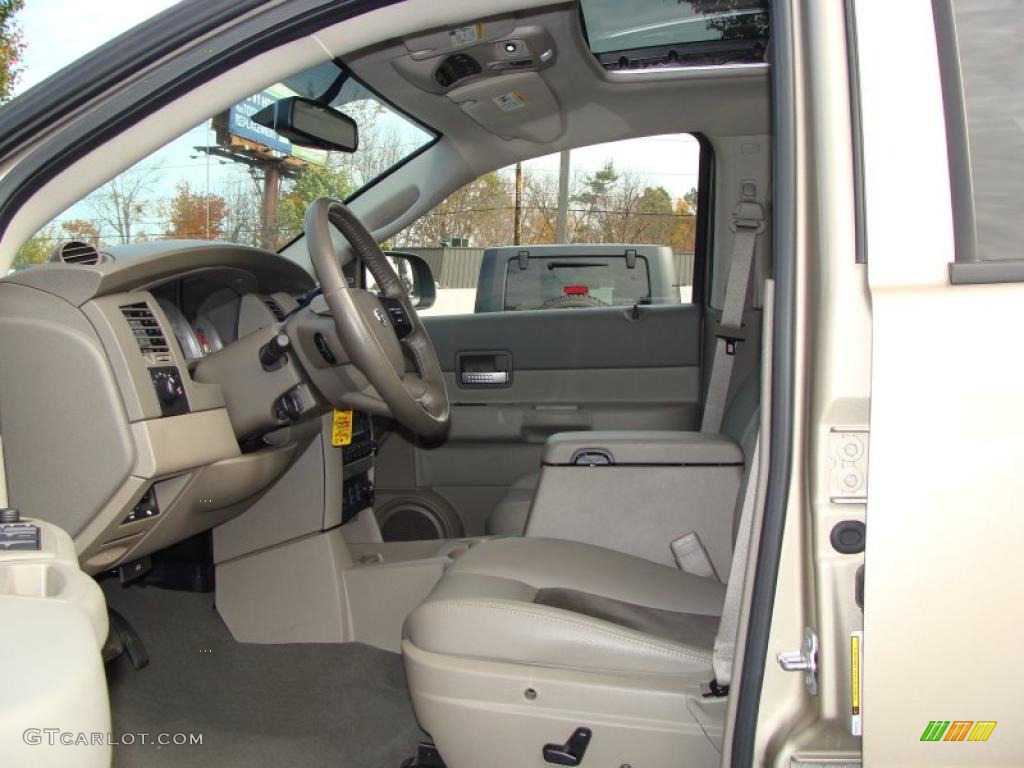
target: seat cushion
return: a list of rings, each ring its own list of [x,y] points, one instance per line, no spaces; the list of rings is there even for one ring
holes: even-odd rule
[[[536,538],[511,538],[485,542],[469,550],[454,563],[424,603],[409,615],[405,627],[406,639],[423,650],[457,656],[547,666],[615,672],[684,675],[706,672],[710,677],[713,636],[724,599],[724,586],[715,580],[695,577],[665,566],[600,547],[563,540]]]
[[[520,536],[524,533],[533,499],[539,482],[539,473],[533,473],[520,478],[511,485],[495,506],[486,523],[486,532],[491,535],[507,535]]]

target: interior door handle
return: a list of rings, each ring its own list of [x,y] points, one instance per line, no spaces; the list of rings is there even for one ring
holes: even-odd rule
[[[461,376],[461,381],[463,384],[478,385],[502,385],[509,383],[509,371],[473,372],[462,371]]]
[[[512,359],[509,351],[474,351],[459,352],[456,356],[456,368],[459,386],[472,388],[503,387],[510,386],[512,379]]]

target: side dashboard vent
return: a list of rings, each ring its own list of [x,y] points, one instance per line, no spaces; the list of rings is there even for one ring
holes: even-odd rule
[[[71,265],[97,265],[102,259],[96,247],[89,243],[78,241],[69,241],[59,245],[53,260]]]
[[[122,305],[120,309],[135,337],[141,352],[145,355],[153,354],[159,358],[169,356],[169,347],[163,331],[148,304],[143,301],[128,305]]]
[[[278,322],[284,321],[286,316],[285,313],[278,302],[270,296],[265,296],[263,299],[264,304],[270,311]]]

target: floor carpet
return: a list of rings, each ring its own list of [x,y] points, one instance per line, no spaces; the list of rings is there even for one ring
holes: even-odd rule
[[[236,643],[213,607],[213,595],[178,592],[149,587],[122,587],[114,580],[103,583],[109,605],[120,612],[138,632],[150,654],[150,665],[136,672],[124,655],[107,666],[114,734],[127,743],[129,734],[148,734],[151,742],[160,734],[201,734],[203,743],[161,746],[151,743],[120,744],[114,747],[114,768],[273,766],[395,768],[413,752],[421,733],[413,717],[399,655],[359,644],[310,644],[258,645]]]

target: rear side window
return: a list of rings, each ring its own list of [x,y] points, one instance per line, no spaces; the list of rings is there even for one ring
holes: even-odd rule
[[[1020,41],[1024,36],[1024,17],[1018,3],[971,0],[933,0],[942,69],[957,243],[957,262],[1021,260],[1023,256],[1020,229],[1020,211],[1024,198],[1024,59],[1019,52]]]
[[[637,255],[628,261],[625,255],[600,257],[583,254],[572,258],[546,257],[524,259],[523,263],[513,259],[508,262],[504,309],[513,311],[536,309],[647,304],[652,301],[651,286],[647,260]]]

